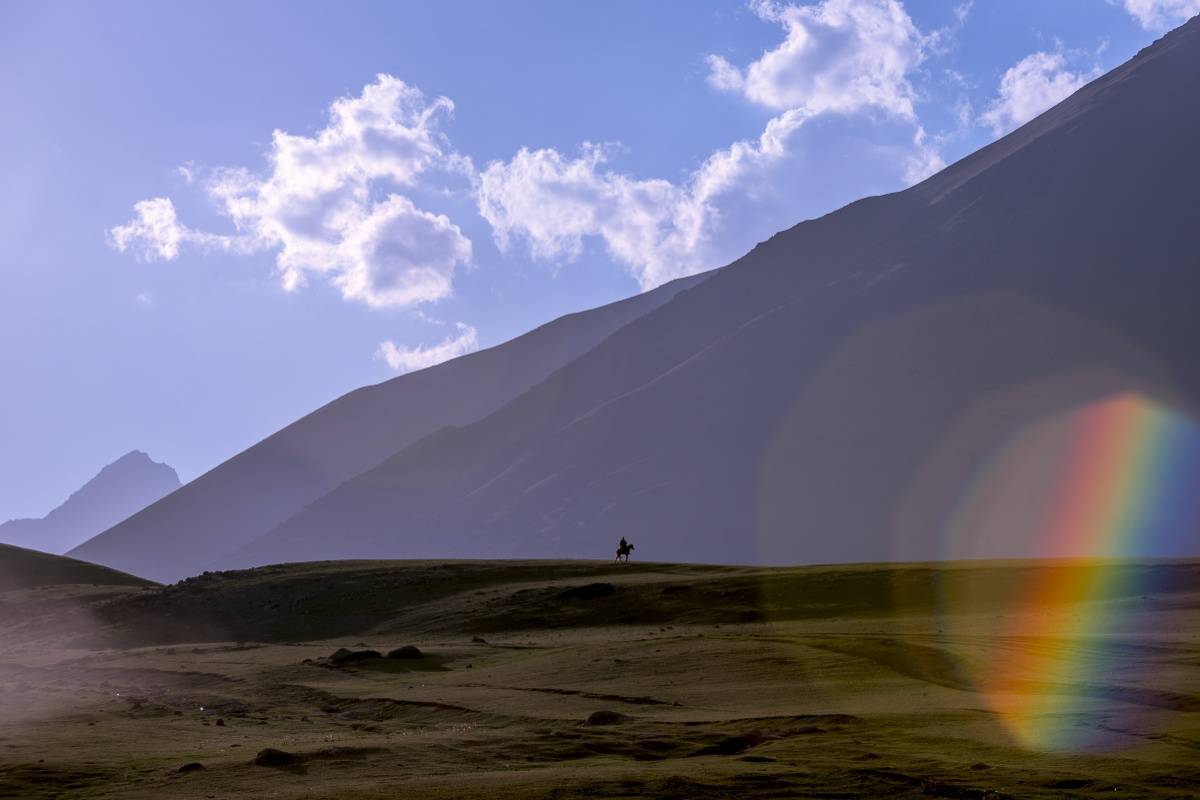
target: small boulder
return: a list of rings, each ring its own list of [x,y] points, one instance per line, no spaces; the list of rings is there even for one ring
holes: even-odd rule
[[[181,766],[175,770],[176,773],[183,774],[189,773],[206,769],[204,765],[198,762],[190,762]]]
[[[363,662],[364,661],[382,658],[382,654],[374,650],[361,650],[353,651],[346,648],[340,648],[329,657],[330,662],[335,665],[344,665]]]
[[[403,659],[407,660],[424,658],[424,654],[420,649],[413,645],[405,645],[392,650],[387,653],[387,658],[392,659]]]
[[[611,710],[599,710],[589,715],[585,722],[586,725],[593,726],[611,725],[623,723],[629,719],[627,716]]]

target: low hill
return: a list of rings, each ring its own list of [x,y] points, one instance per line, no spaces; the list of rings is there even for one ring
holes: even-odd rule
[[[75,559],[7,545],[0,544],[0,592],[63,585],[93,584],[104,586],[153,586],[150,581],[105,567]]]

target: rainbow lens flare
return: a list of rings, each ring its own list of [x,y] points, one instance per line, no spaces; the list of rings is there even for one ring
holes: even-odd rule
[[[1006,446],[1008,475],[1021,466],[1010,454],[1019,453],[1043,476],[1051,476],[1028,500],[1022,521],[1033,522],[1032,539],[1040,556],[1068,560],[1031,565],[1022,571],[995,631],[1004,645],[975,667],[976,681],[988,704],[1022,745],[1039,749],[1073,751],[1101,747],[1103,708],[1149,696],[1139,683],[1149,678],[1136,654],[1138,597],[1156,592],[1154,582],[1163,571],[1150,568],[1144,559],[1192,550],[1200,534],[1200,428],[1189,417],[1136,393],[1109,397],[1021,431]],[[1039,448],[1030,438],[1051,442]]]

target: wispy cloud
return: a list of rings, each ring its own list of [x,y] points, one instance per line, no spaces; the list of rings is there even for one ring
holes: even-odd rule
[[[127,224],[114,227],[108,233],[108,243],[119,252],[131,252],[147,260],[173,260],[178,257],[181,247],[186,246],[233,251],[243,251],[252,247],[252,243],[243,237],[212,234],[190,228],[179,221],[172,201],[168,198],[162,197],[140,201],[134,205],[134,216]]]
[[[392,369],[401,372],[407,372],[426,368],[477,350],[479,345],[477,332],[475,328],[459,321],[456,325],[458,331],[457,335],[447,337],[436,345],[426,346],[406,347],[388,339],[380,344],[375,355]]]

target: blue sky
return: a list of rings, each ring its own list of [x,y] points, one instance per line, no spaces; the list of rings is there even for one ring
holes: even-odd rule
[[[896,190],[991,141],[1200,10],[1200,0],[977,0],[973,3],[830,0],[814,4],[665,2],[545,3],[0,3],[0,90],[7,121],[0,129],[0,439],[0,518],[43,514],[104,465],[134,447],[169,462],[186,481],[344,391],[450,356],[503,341],[556,316],[626,296],[675,276],[724,264],[774,232],[863,196]]]

